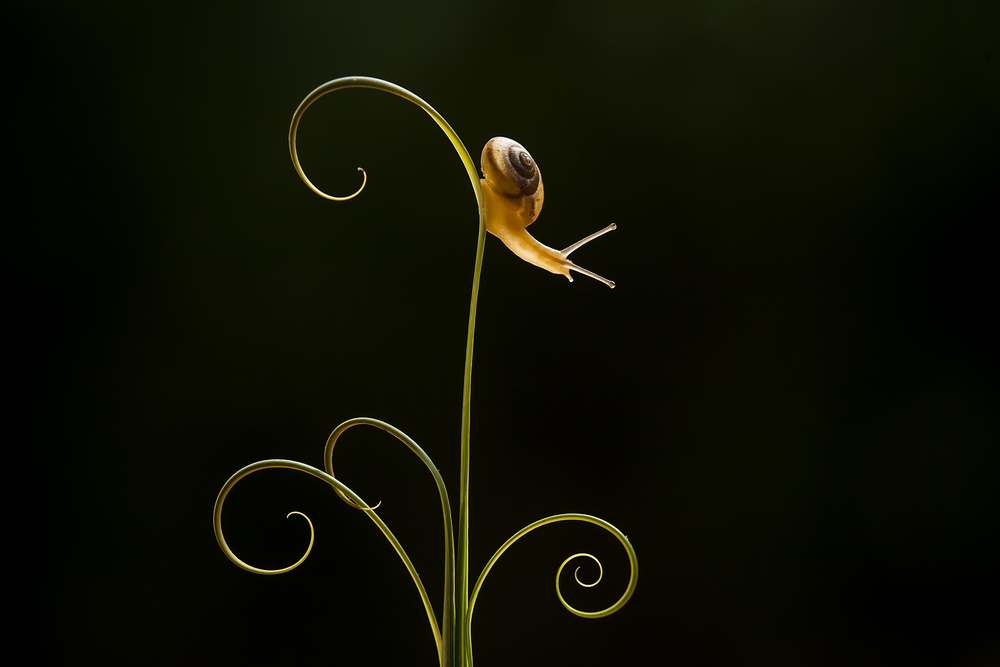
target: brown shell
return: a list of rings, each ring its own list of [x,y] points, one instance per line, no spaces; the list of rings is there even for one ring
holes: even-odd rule
[[[523,200],[523,209],[522,214],[530,224],[538,217],[544,200],[544,188],[538,166],[525,148],[517,142],[504,137],[496,137],[487,142],[483,150],[481,161],[483,175],[487,185],[499,194],[509,198],[518,198]]]

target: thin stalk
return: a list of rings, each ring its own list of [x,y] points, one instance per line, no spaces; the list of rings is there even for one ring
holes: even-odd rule
[[[445,648],[441,662],[442,667],[465,667],[472,661],[466,650],[469,645],[467,614],[469,582],[468,553],[470,444],[471,438],[471,391],[473,352],[476,314],[486,235],[484,204],[478,168],[459,137],[444,118],[424,100],[404,88],[383,80],[367,77],[344,77],[323,84],[310,93],[302,102],[293,115],[289,133],[289,149],[294,166],[298,174],[308,187],[324,198],[339,201],[352,198],[361,192],[367,180],[367,175],[358,191],[346,197],[331,196],[315,186],[304,173],[297,155],[296,139],[298,126],[305,111],[319,98],[334,91],[349,88],[368,88],[390,93],[407,100],[423,109],[445,133],[458,153],[466,169],[476,196],[479,210],[479,228],[473,277],[464,371],[461,432],[460,491],[455,567],[451,572],[446,562],[445,573],[445,598],[443,603],[442,626],[443,643]]]
[[[477,185],[477,194],[479,198],[479,211],[480,221],[472,289],[466,346],[462,408],[459,513],[457,549],[457,602],[456,617],[458,621],[456,644],[457,653],[456,658],[457,664],[463,667],[471,663],[471,655],[466,655],[466,647],[470,646],[469,625],[466,620],[468,609],[468,591],[469,569],[468,557],[469,527],[469,492],[471,436],[471,395],[474,339],[478,297],[484,252],[486,229],[482,197]]]

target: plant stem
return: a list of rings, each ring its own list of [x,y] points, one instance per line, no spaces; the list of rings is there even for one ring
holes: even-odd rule
[[[455,638],[456,656],[456,664],[465,667],[471,662],[471,656],[466,656],[466,647],[470,645],[467,635],[469,628],[467,621],[469,567],[468,556],[469,496],[471,425],[471,393],[474,340],[477,306],[486,235],[484,210],[482,198],[477,187],[480,221],[472,289],[466,347],[462,407],[460,476],[460,502],[457,534],[457,575],[456,608],[457,634]]]
[[[478,168],[461,140],[444,118],[424,100],[404,88],[383,80],[367,77],[345,77],[322,84],[306,97],[293,115],[289,135],[289,149],[296,171],[307,186],[322,197],[338,201],[351,198],[360,193],[361,189],[346,197],[336,197],[327,194],[312,184],[302,169],[297,156],[296,139],[298,125],[306,109],[319,98],[336,90],[348,88],[368,88],[390,93],[407,100],[423,109],[443,130],[462,159],[476,196],[479,210],[479,226],[466,347],[462,404],[459,519],[458,520],[455,571],[450,571],[446,563],[445,584],[441,631],[444,649],[441,656],[441,667],[466,667],[471,664],[468,618],[469,592],[468,555],[469,483],[471,426],[471,386],[475,322],[486,235],[484,204]]]

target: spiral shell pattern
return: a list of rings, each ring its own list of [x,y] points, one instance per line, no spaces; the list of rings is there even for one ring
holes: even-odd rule
[[[497,136],[488,142],[483,150],[481,163],[484,176],[487,182],[494,190],[511,197],[542,197],[542,182],[538,166],[524,147],[511,139]]]

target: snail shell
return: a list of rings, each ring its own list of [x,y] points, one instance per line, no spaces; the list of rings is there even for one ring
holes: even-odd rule
[[[536,220],[544,202],[544,188],[540,172],[537,165],[524,147],[512,140],[500,136],[489,141],[483,149],[481,161],[485,183],[492,191],[519,203],[518,216],[525,221],[521,228],[526,227]]]

